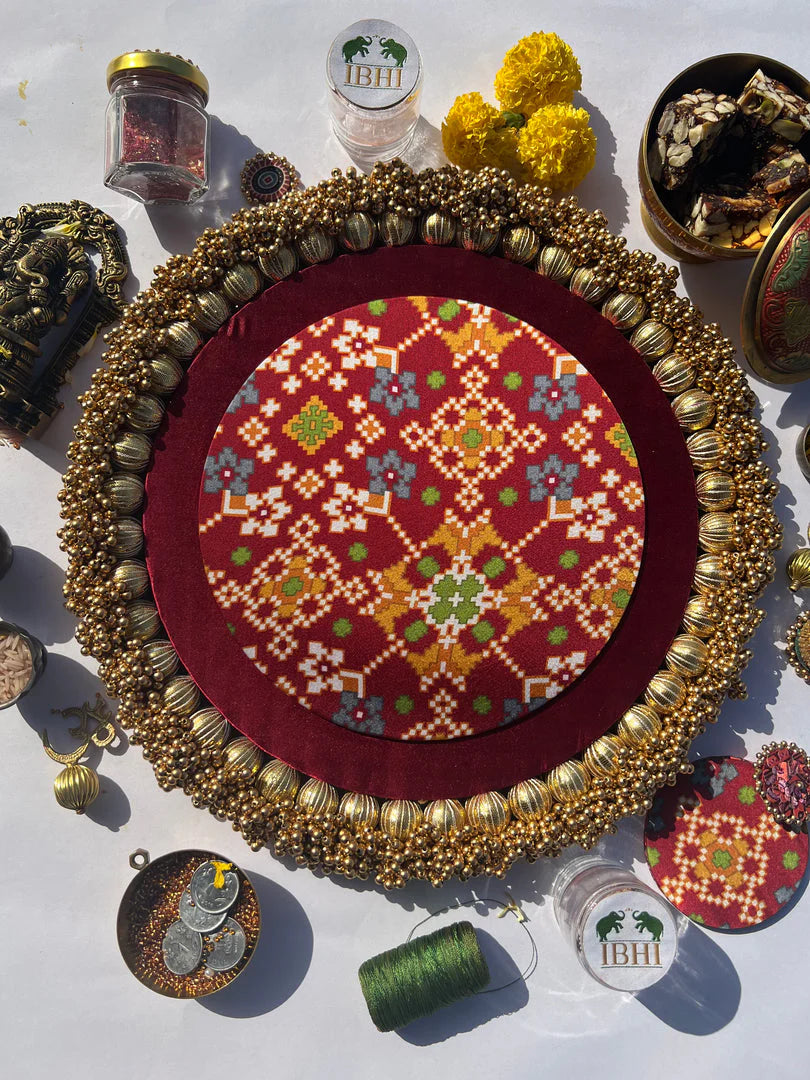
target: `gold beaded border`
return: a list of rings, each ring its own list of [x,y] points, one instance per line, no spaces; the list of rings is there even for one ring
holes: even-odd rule
[[[502,877],[514,860],[556,854],[574,842],[588,849],[624,815],[644,813],[658,788],[687,770],[689,744],[716,717],[725,696],[744,697],[740,674],[751,654],[743,647],[762,617],[754,602],[773,575],[772,552],[780,543],[780,527],[771,509],[776,487],[760,457],[766,446],[752,414],[754,398],[735,362],[733,345],[674,289],[678,274],[609,232],[602,212],[586,212],[571,196],[555,202],[548,191],[517,184],[508,174],[487,168],[475,174],[450,167],[415,174],[400,161],[377,165],[370,176],[335,170],[330,179],[269,206],[240,211],[219,230],[205,230],[191,255],[172,257],[128,308],[119,327],[108,335],[106,361],[86,393],[62,493],[62,547],[70,556],[65,591],[67,607],[79,617],[77,636],[84,654],[95,656],[109,693],[120,698],[119,721],[130,729],[164,789],[179,787],[219,819],[229,820],[254,850],[267,844],[300,864],[396,887],[415,877],[439,884],[483,873]],[[380,242],[393,246],[413,242],[461,246],[532,266],[599,308],[645,357],[680,422],[696,472],[700,548],[693,589],[679,633],[641,700],[580,756],[508,790],[422,804],[409,800],[380,801],[366,793],[342,792],[265,755],[204,703],[169,642],[158,637],[161,627],[139,552],[144,541],[140,520],[144,472],[166,403],[194,354],[237,308],[298,267],[330,259],[337,250],[363,251]]]
[[[810,609],[801,613],[788,629],[788,637],[786,651],[788,661],[797,673],[805,682],[810,683],[810,669],[807,664],[807,660],[800,652],[798,646],[799,637],[806,625],[810,620]]]

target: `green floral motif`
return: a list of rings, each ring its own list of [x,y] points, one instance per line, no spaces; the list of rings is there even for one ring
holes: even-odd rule
[[[231,561],[238,566],[243,566],[252,558],[252,550],[244,546],[240,546],[231,553]]]
[[[284,595],[290,597],[294,596],[303,589],[304,586],[302,581],[298,576],[293,576],[284,581],[281,588]]]
[[[345,638],[351,633],[353,628],[351,622],[343,617],[334,622],[332,629],[333,629],[334,634],[340,638]]]
[[[647,847],[647,860],[650,867],[654,867],[660,862],[660,853],[656,847]]]
[[[789,870],[794,870],[799,866],[800,860],[799,854],[795,851],[791,850],[784,853],[782,861],[785,868]]]
[[[421,494],[422,503],[428,506],[432,506],[439,502],[441,497],[438,489],[434,486],[427,486]]]
[[[504,313],[504,317],[508,322],[512,323],[516,323],[520,321],[517,317]],[[523,120],[522,116],[520,120]]]
[[[229,622],[227,623],[226,624],[227,628],[230,634],[233,635],[236,633],[236,629],[234,624],[233,624]]]
[[[467,448],[474,449],[479,446],[483,439],[483,436],[480,430],[476,428],[469,428],[464,433],[462,437],[462,441]]]
[[[371,314],[375,316],[382,316],[387,312],[388,306],[386,302],[382,300],[376,300],[369,302],[368,309]]]
[[[795,238],[792,249],[786,261],[774,279],[773,288],[775,292],[782,292],[787,291],[798,285],[805,275],[810,265],[810,238],[805,232],[801,232]]]
[[[440,570],[440,565],[434,557],[430,556],[425,556],[417,562],[416,566],[418,571],[425,578],[430,579],[436,576]]]
[[[480,715],[484,715],[490,712],[492,707],[492,702],[486,695],[480,695],[473,700],[472,707],[475,712]]]
[[[518,492],[512,487],[507,487],[499,491],[498,498],[502,505],[509,507],[513,506],[518,500]]]
[[[289,419],[284,425],[282,430],[292,439],[300,444],[308,454],[313,454],[332,436],[343,429],[343,422],[332,414],[327,406],[318,397],[313,397],[304,406],[299,413]]]
[[[438,316],[444,321],[450,321],[456,317],[461,310],[460,305],[454,300],[446,300],[438,309]]]
[[[577,552],[569,549],[562,553],[559,558],[559,565],[566,569],[572,569],[578,564],[580,556]]]
[[[368,550],[365,545],[359,542],[354,542],[349,549],[349,557],[356,562],[362,562],[368,555]]]
[[[394,705],[395,710],[401,715],[408,715],[413,709],[415,704],[412,698],[407,695],[402,695],[396,698]]]
[[[693,913],[688,916],[690,920],[701,925],[705,925],[705,921],[704,917],[697,913]]]
[[[732,863],[732,856],[729,851],[719,850],[714,853],[713,860],[714,865],[721,869],[728,869]]]
[[[620,589],[611,596],[614,604],[618,609],[623,610],[627,607],[630,599],[630,593],[624,589]]]
[[[553,628],[547,635],[547,639],[549,643],[555,646],[561,645],[567,640],[568,634],[568,630],[563,626],[558,626]]]
[[[483,645],[493,637],[495,632],[494,628],[488,620],[482,620],[472,627],[471,633],[476,640]]]
[[[483,573],[488,579],[493,579],[500,575],[506,568],[506,562],[499,556],[493,556],[485,562],[481,569]]]
[[[467,574],[460,583],[452,574],[447,574],[431,586],[431,593],[438,598],[428,610],[435,622],[440,625],[454,617],[459,624],[464,625],[477,617],[481,613],[476,598],[484,590],[484,586],[474,574]]]
[[[434,370],[428,374],[426,381],[429,388],[435,390],[441,389],[446,384],[446,376],[440,370]]]
[[[414,643],[420,640],[423,636],[429,632],[429,628],[423,620],[419,619],[408,625],[404,630],[404,637],[409,643]]]
[[[503,384],[506,389],[511,391],[518,390],[522,385],[523,380],[521,375],[517,372],[508,372],[503,379]]]
[[[748,786],[742,786],[738,792],[738,800],[744,805],[749,806],[753,804],[756,798],[756,792],[754,787]]]

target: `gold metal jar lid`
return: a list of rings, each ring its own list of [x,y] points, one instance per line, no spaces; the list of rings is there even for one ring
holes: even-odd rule
[[[198,67],[190,61],[176,55],[155,50],[136,50],[119,55],[108,64],[106,75],[109,90],[116,75],[135,70],[150,70],[172,75],[185,80],[201,91],[207,104],[209,93],[209,84],[207,79]]]
[[[810,378],[810,190],[795,200],[777,219],[771,232],[756,258],[743,298],[741,326],[743,347],[747,360],[756,374],[772,383],[789,384]]]

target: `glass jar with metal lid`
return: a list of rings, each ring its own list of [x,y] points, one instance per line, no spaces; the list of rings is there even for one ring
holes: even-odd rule
[[[136,50],[115,58],[107,67],[107,84],[111,94],[106,114],[105,185],[144,203],[194,201],[207,191],[209,183],[209,120],[206,110],[209,88],[207,79],[192,62],[157,50]]]

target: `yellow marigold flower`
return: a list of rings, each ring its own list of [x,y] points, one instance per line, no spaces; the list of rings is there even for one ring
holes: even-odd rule
[[[520,112],[528,116],[544,105],[560,102],[572,102],[574,93],[581,88],[581,71],[576,57],[568,44],[555,33],[537,32],[522,39],[506,54],[503,65],[495,77],[495,94],[503,109]]]
[[[445,152],[449,160],[463,168],[475,169],[494,164],[493,157],[496,141],[493,137],[496,125],[499,121],[499,113],[494,107],[485,101],[480,93],[475,92],[457,96],[442,125],[442,139]]]
[[[583,109],[577,109],[567,103],[547,105],[533,114],[518,134],[518,155],[536,184],[549,185],[553,190],[565,190],[577,186],[595,164],[596,138],[589,124],[589,114]]]

